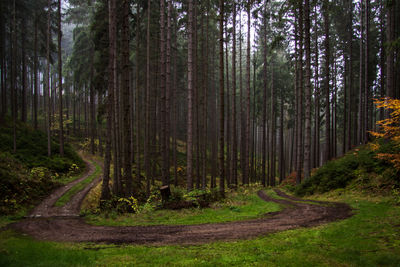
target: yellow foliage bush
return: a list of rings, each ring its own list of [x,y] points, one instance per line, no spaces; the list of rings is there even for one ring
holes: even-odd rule
[[[389,117],[383,120],[378,121],[377,124],[379,127],[379,132],[369,132],[377,138],[382,138],[387,139],[393,141],[396,146],[400,149],[400,100],[386,97],[381,99],[375,99],[374,102],[377,108],[382,108],[390,112]],[[383,160],[387,161],[393,164],[396,169],[400,170],[400,153],[378,153],[376,157]],[[371,148],[376,152],[380,147],[380,145],[376,143],[372,143]]]

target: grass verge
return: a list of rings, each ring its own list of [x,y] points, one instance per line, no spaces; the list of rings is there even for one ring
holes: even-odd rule
[[[251,219],[261,217],[267,213],[281,210],[280,204],[270,202],[266,202],[258,197],[254,190],[245,194],[232,191],[227,194],[227,198],[222,202],[213,203],[210,208],[196,208],[176,210],[160,210],[148,211],[137,214],[122,214],[112,213],[96,215],[90,214],[85,217],[88,223],[96,225],[119,226],[152,225],[180,225],[213,223],[217,223]],[[268,194],[272,193],[272,190],[269,190]]]
[[[60,198],[59,198],[55,204],[55,206],[63,206],[68,202],[70,201],[71,197],[75,195],[77,193],[82,190],[96,178],[100,175],[101,171],[101,167],[94,161],[92,161],[92,164],[95,165],[95,171],[84,180],[74,186],[69,190]]]
[[[148,246],[126,245],[120,246],[112,245],[80,243],[76,244],[36,241],[31,238],[9,231],[0,232],[0,266],[155,266],[306,266],[398,266],[400,262],[400,208],[383,199],[366,199],[353,195],[335,195],[321,195],[318,199],[348,202],[355,210],[356,214],[349,219],[313,228],[303,228],[281,232],[250,240],[244,240],[232,242],[218,242],[194,246],[164,246],[156,247]]]

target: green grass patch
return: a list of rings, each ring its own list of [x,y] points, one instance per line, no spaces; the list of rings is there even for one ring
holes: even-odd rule
[[[280,204],[270,202],[266,202],[258,197],[254,192],[251,194],[241,194],[233,191],[227,194],[227,198],[220,202],[213,203],[210,208],[195,208],[176,210],[160,209],[162,210],[147,211],[136,214],[129,213],[125,214],[110,213],[97,215],[93,214],[86,215],[86,222],[96,225],[119,226],[150,225],[176,225],[195,224],[216,223],[252,219],[261,217],[267,213],[281,210]],[[272,193],[272,190],[268,190],[268,194]]]
[[[95,171],[85,179],[71,188],[60,198],[59,198],[55,204],[55,206],[63,206],[70,201],[71,197],[75,195],[77,193],[82,190],[95,179],[100,175],[101,171],[101,167],[94,161],[92,161],[92,164],[95,165]]]
[[[192,246],[150,246],[126,245],[122,246],[84,243],[74,244],[37,241],[31,238],[9,231],[0,232],[0,266],[154,266],[305,266],[400,266],[400,206],[394,206],[387,201],[373,201],[344,194],[333,197],[324,195],[319,199],[345,201],[355,209],[355,215],[348,219],[313,228],[304,228],[281,232],[254,239],[228,242],[217,242],[208,244]]]

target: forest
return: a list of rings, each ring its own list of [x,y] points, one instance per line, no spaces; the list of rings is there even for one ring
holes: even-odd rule
[[[0,8],[0,266],[99,266],[163,266],[167,265],[190,266],[256,265],[265,266],[399,266],[400,259],[400,1],[389,0],[102,0],[1,0]]]

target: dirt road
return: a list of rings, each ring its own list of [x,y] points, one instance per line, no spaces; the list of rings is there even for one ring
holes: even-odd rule
[[[340,203],[312,202],[290,196],[276,189],[277,194],[283,199],[275,199],[269,196],[263,191],[258,191],[258,196],[264,200],[278,203],[284,206],[283,211],[268,213],[261,218],[257,219],[224,223],[193,225],[170,225],[148,226],[117,227],[103,226],[95,226],[85,223],[83,218],[78,217],[80,205],[84,197],[99,179],[97,179],[82,191],[75,195],[65,207],[59,208],[53,206],[57,199],[68,189],[62,188],[52,194],[32,212],[30,217],[11,225],[12,228],[42,240],[79,242],[149,244],[155,245],[174,244],[199,244],[222,240],[229,240],[248,239],[280,231],[302,227],[311,227],[347,218],[353,215],[351,209],[347,204]],[[88,173],[78,180],[84,180],[94,169],[92,164],[88,163]],[[65,188],[73,187],[69,185]]]

